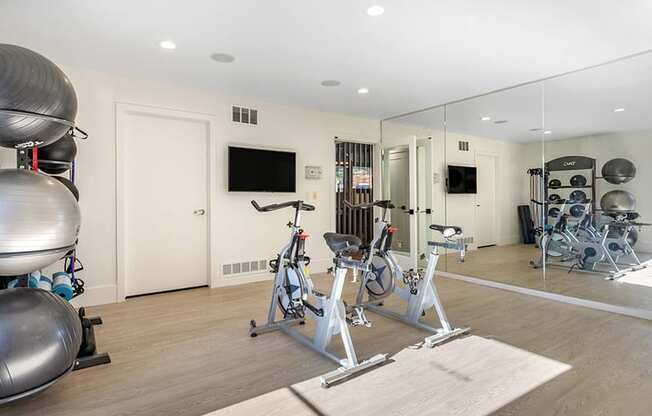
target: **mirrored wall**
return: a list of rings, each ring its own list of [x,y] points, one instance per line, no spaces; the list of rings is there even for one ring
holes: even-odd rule
[[[652,198],[649,188],[652,183],[652,99],[652,55],[645,54],[603,65],[388,119],[382,122],[383,154],[383,198],[392,199],[396,207],[391,213],[391,220],[400,236],[394,247],[407,267],[424,267],[430,251],[429,241],[447,241],[441,232],[430,228],[431,224],[458,225],[464,231],[447,239],[467,244],[469,251],[462,262],[458,252],[442,250],[438,270],[457,276],[479,278],[489,282],[652,312],[652,266]]]

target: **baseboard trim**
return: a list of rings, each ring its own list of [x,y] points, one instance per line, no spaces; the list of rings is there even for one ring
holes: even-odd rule
[[[116,285],[103,285],[99,286],[85,287],[84,293],[70,302],[76,307],[96,306],[105,304],[116,303],[117,287]]]
[[[456,280],[487,287],[523,294],[540,298],[592,309],[647,320],[652,320],[652,311],[648,310],[610,304],[563,295],[497,282],[484,279],[446,272],[437,272],[438,275]]]

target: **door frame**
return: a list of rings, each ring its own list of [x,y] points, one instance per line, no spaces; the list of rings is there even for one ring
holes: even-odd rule
[[[217,144],[216,139],[216,119],[215,115],[122,102],[115,102],[116,154],[116,289],[116,302],[125,301],[126,295],[125,235],[125,212],[126,208],[125,191],[125,156],[127,136],[125,120],[130,115],[141,115],[180,120],[198,121],[206,124],[208,133],[207,142],[207,185],[206,194],[208,215],[207,222],[207,283],[211,288],[216,280],[215,276],[217,257],[213,252],[215,249],[214,238],[217,221],[216,214],[213,209],[213,201],[215,197],[215,187],[216,169],[215,165]]]
[[[408,135],[400,137],[384,139],[381,143],[380,150],[382,151],[387,148],[395,146],[407,146],[408,152],[409,188],[409,204],[408,209],[416,209],[417,199],[417,141],[418,139],[416,135]],[[418,267],[418,256],[417,215],[416,212],[410,216],[410,252],[408,256],[394,250],[394,255],[401,266],[407,269]],[[381,194],[385,199],[385,187],[389,185],[385,177],[383,177],[381,168]],[[381,159],[381,163],[386,163]],[[391,210],[390,212],[390,222],[391,220]]]
[[[478,160],[479,156],[489,157],[493,158],[494,164],[494,192],[492,216],[492,222],[494,242],[492,245],[498,245],[499,241],[497,232],[499,228],[497,222],[497,192],[498,174],[498,170],[500,162],[500,157],[498,153],[488,152],[476,151],[475,156],[475,165],[477,169],[478,164]],[[478,202],[478,197],[476,192],[476,200],[475,220],[476,228],[478,225],[478,212],[477,208]],[[478,249],[478,245],[476,241],[475,246]]]

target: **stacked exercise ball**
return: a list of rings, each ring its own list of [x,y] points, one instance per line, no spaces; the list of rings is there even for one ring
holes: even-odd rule
[[[603,179],[612,184],[619,185],[629,182],[636,176],[636,166],[630,161],[623,158],[615,158],[605,163],[602,168],[602,175]],[[612,190],[603,195],[600,201],[600,205],[603,210],[609,213],[620,213],[631,212],[636,209],[636,197],[631,193],[624,190]]]
[[[21,164],[22,169],[0,169],[0,276],[17,276],[8,286],[15,286],[0,291],[0,404],[34,394],[50,386],[73,368],[82,340],[81,322],[75,310],[67,301],[72,295],[69,276],[55,276],[51,279],[35,272],[58,261],[74,251],[81,223],[77,191],[72,182],[64,178],[55,178],[46,174],[59,174],[68,170],[76,152],[75,140],[69,134],[74,124],[77,111],[77,98],[72,85],[64,73],[53,63],[41,55],[19,46],[0,44],[0,147],[22,151],[37,148],[38,152],[26,152],[38,160],[40,155],[45,162],[39,166],[42,172],[27,169],[26,164]]]
[[[0,44],[0,109],[7,110],[0,114],[0,146],[12,148],[25,143],[33,142],[39,145],[46,145],[59,139],[73,126],[77,111],[77,98],[71,82],[58,67],[46,58],[30,50],[14,45]]]

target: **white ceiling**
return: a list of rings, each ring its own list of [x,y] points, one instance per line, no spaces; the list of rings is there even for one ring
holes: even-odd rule
[[[648,0],[528,0],[274,0],[194,0],[190,1],[78,0],[1,0],[0,5],[0,41],[31,47],[62,64],[75,65],[137,77],[153,78],[236,95],[255,96],[275,102],[349,114],[381,118],[571,70],[652,48],[652,2]],[[208,58],[214,52],[230,53],[237,58],[232,64],[218,64]],[[371,4],[382,4],[386,14],[372,19],[364,12]],[[168,38],[179,46],[175,51],[162,50],[157,43]],[[338,79],[343,84],[335,88],[321,87],[321,80]],[[355,93],[359,87],[368,87],[371,93],[363,97]]]
[[[441,130],[446,119],[446,129],[459,133],[518,142],[548,141],[591,135],[652,129],[652,52],[609,64],[455,103],[442,107],[415,113],[392,120],[404,125]],[[618,108],[623,108],[624,112],[613,112]],[[499,119],[507,123],[496,124]],[[481,120],[489,116],[492,120]]]

